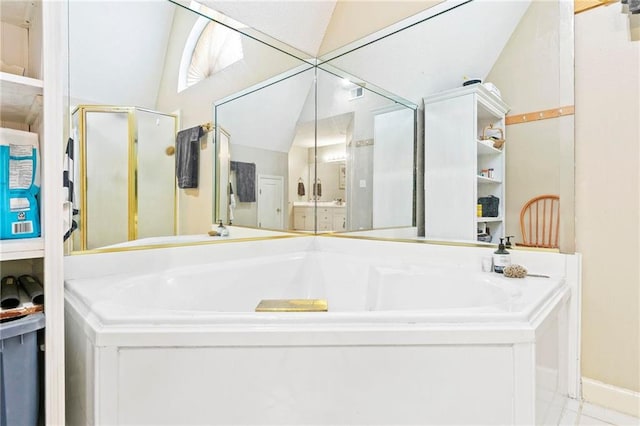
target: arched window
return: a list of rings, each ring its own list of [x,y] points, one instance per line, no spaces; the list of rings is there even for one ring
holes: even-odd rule
[[[243,52],[241,34],[214,21],[201,17],[195,23],[185,44],[179,71],[178,92],[182,91],[187,88],[211,76],[217,72],[243,59]],[[207,8],[207,14],[215,14],[217,19],[222,23],[227,18]],[[199,5],[201,9],[206,8]]]

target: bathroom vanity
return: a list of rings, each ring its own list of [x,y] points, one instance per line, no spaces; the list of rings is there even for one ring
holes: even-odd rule
[[[333,202],[317,202],[317,231],[321,232],[342,231],[346,230],[346,204]],[[316,212],[316,203],[312,202],[294,202],[293,211],[294,230],[307,231],[315,231],[315,223],[314,219]]]

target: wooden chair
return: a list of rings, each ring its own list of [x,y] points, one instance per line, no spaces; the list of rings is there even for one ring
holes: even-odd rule
[[[520,224],[523,242],[516,245],[527,247],[558,248],[559,228],[559,196],[546,194],[535,197],[528,201],[523,207],[520,214]]]

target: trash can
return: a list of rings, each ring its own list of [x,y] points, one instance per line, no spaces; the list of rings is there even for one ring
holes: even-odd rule
[[[0,425],[17,425],[34,426],[38,424],[39,390],[38,345],[37,332],[45,327],[45,314],[37,313],[12,321],[0,323]]]

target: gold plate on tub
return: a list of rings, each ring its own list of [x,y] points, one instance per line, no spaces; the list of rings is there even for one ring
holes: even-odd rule
[[[269,299],[267,300],[262,300],[255,309],[256,312],[324,312],[328,311],[327,299]]]

